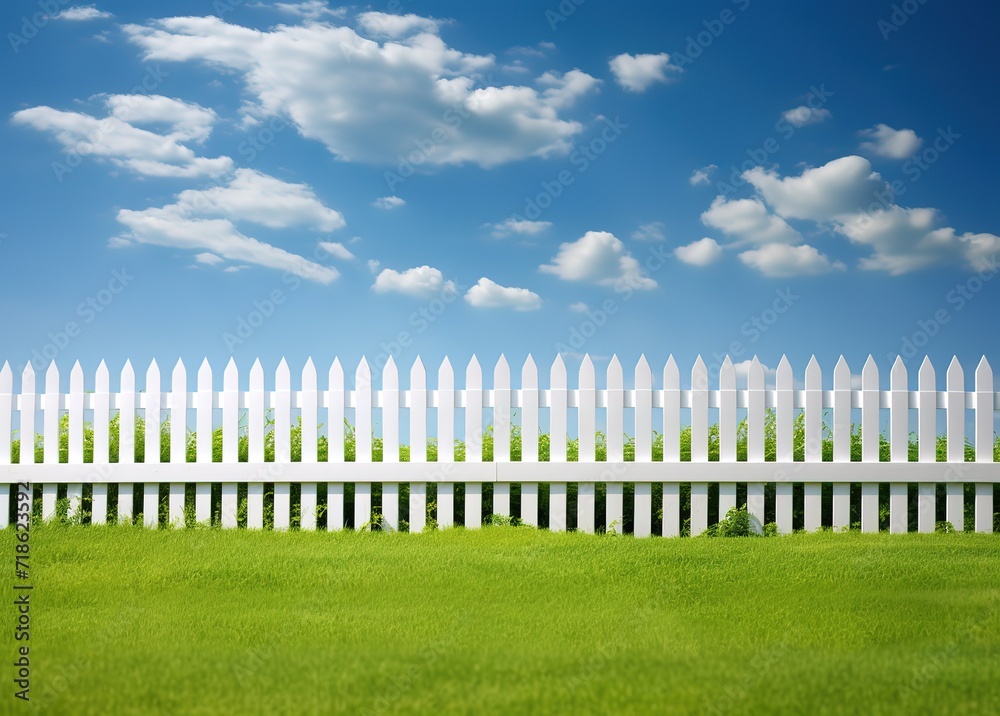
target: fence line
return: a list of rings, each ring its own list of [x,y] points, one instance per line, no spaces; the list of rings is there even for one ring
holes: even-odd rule
[[[950,362],[941,392],[931,362],[925,358],[917,375],[917,390],[909,390],[907,369],[899,357],[891,368],[888,390],[879,390],[879,369],[870,355],[861,373],[861,388],[853,388],[850,368],[842,356],[833,370],[832,389],[824,389],[821,368],[813,356],[797,388],[790,363],[783,357],[768,388],[762,364],[755,357],[749,366],[746,389],[736,389],[737,371],[728,356],[719,370],[719,389],[709,389],[709,371],[699,355],[691,371],[691,389],[680,389],[680,372],[672,356],[662,370],[662,388],[653,388],[653,372],[643,356],[634,369],[634,388],[625,390],[622,366],[615,356],[606,370],[606,387],[598,390],[594,362],[584,357],[575,389],[569,388],[566,367],[559,356],[550,368],[549,389],[539,389],[538,370],[530,355],[521,370],[521,389],[512,389],[508,362],[502,355],[494,370],[492,390],[484,387],[481,367],[474,356],[467,367],[463,389],[456,388],[454,370],[446,357],[438,371],[436,389],[427,388],[426,370],[418,357],[410,371],[409,390],[401,390],[396,363],[390,358],[375,389],[370,365],[362,358],[349,390],[340,360],[334,360],[322,390],[311,358],[302,368],[300,390],[291,390],[291,371],[283,358],[275,373],[274,390],[265,390],[265,373],[258,360],[251,369],[245,391],[233,359],[224,370],[222,391],[214,391],[212,369],[206,359],[197,370],[196,391],[188,391],[187,368],[178,360],[165,391],[158,364],[152,361],[140,392],[130,361],[122,369],[119,392],[111,392],[109,370],[102,360],[91,392],[85,392],[84,372],[77,361],[70,372],[68,393],[61,393],[58,367],[49,364],[41,391],[30,363],[22,373],[19,393],[14,394],[12,370],[6,362],[0,372],[0,483],[41,483],[43,517],[54,516],[59,485],[65,484],[71,517],[79,510],[85,484],[92,484],[92,522],[108,521],[108,484],[118,484],[118,518],[131,519],[133,489],[141,489],[145,525],[157,526],[160,483],[169,483],[168,520],[183,519],[186,483],[195,483],[195,516],[200,523],[212,519],[212,483],[221,484],[221,526],[236,527],[238,486],[246,483],[248,527],[264,527],[264,483],[273,483],[274,528],[290,527],[292,484],[299,484],[301,529],[316,529],[317,483],[327,483],[327,528],[344,528],[345,485],[353,485],[355,527],[371,521],[373,482],[382,487],[382,518],[389,529],[399,528],[399,484],[409,483],[408,517],[411,531],[424,527],[428,484],[436,484],[438,524],[453,524],[455,484],[465,484],[465,526],[481,525],[484,483],[492,486],[493,514],[510,515],[512,485],[520,485],[521,519],[539,524],[539,484],[549,485],[548,523],[553,530],[566,529],[568,485],[576,484],[578,530],[594,532],[597,486],[606,485],[605,528],[621,530],[626,484],[633,484],[635,536],[652,533],[654,483],[662,488],[662,535],[681,534],[681,488],[690,484],[690,532],[696,535],[709,526],[709,485],[718,485],[718,514],[724,517],[745,482],[747,507],[760,524],[765,520],[765,486],[774,483],[773,509],[779,532],[792,530],[793,485],[803,483],[804,526],[809,531],[821,527],[824,483],[831,483],[832,527],[849,527],[852,483],[860,483],[861,530],[878,531],[880,483],[889,483],[890,531],[907,531],[909,484],[916,484],[917,530],[934,530],[937,484],[944,484],[944,514],[957,530],[963,527],[964,483],[974,484],[975,530],[993,532],[993,487],[1000,475],[994,464],[994,417],[1000,401],[986,357],[976,366],[974,390],[966,392],[964,370],[956,358]],[[355,412],[354,462],[346,461],[343,430],[329,430],[327,463],[318,460],[319,425],[342,426],[347,409]],[[40,409],[43,464],[36,464],[33,440],[20,441],[19,464],[11,464],[11,434],[34,435]],[[538,461],[540,411],[547,409],[551,434],[549,462]],[[861,462],[851,462],[851,410],[861,410]],[[578,461],[567,462],[565,434],[573,409],[579,434]],[[143,463],[134,463],[134,430],[140,410],[147,422]],[[435,463],[427,463],[428,410],[435,410],[439,452]],[[937,411],[946,414],[947,463],[936,462]],[[596,461],[597,409],[606,409],[606,461]],[[455,462],[455,409],[464,409],[465,459]],[[890,461],[880,462],[880,411],[889,410]],[[798,410],[804,415],[804,462],[794,461],[794,423]],[[410,462],[399,463],[401,410],[408,411]],[[909,411],[917,410],[918,462],[908,462]],[[521,415],[521,461],[511,462],[512,411]],[[738,409],[747,411],[746,461],[737,461]],[[718,461],[709,461],[709,412],[718,410]],[[765,462],[765,425],[769,409],[774,411],[775,458]],[[186,462],[188,411],[195,410],[196,462]],[[170,424],[169,462],[161,462],[160,420],[166,410]],[[213,462],[214,410],[221,410],[222,462]],[[966,411],[974,412],[974,463],[966,462]],[[626,409],[633,413],[634,460],[625,462]],[[92,413],[93,462],[84,462],[85,412]],[[59,463],[60,418],[68,414],[68,462]],[[381,416],[383,462],[374,462],[372,424]],[[292,418],[301,419],[301,459],[292,463]],[[682,410],[690,423],[690,461],[681,461]],[[119,456],[113,464],[109,425],[115,410],[119,416]],[[249,462],[238,462],[241,414],[246,417]],[[274,462],[264,462],[268,412],[272,413]],[[833,443],[832,461],[823,462],[824,411]],[[0,527],[7,526],[11,494],[0,490]],[[492,427],[493,460],[482,463],[483,435]],[[653,460],[654,432],[662,435],[662,462]],[[484,408],[493,408],[493,425],[483,425]],[[654,409],[662,409],[662,422],[654,426]]]

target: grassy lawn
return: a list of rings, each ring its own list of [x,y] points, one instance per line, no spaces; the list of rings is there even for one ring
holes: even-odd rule
[[[997,713],[1000,707],[1000,537],[974,534],[812,534],[763,539],[646,539],[549,533],[528,528],[490,527],[474,532],[457,529],[422,534],[265,532],[40,526],[32,532],[32,695],[46,713],[93,714],[502,713],[506,714],[693,713]],[[10,695],[14,641],[4,640],[2,713],[24,712]],[[13,563],[13,531],[0,533],[3,552]],[[13,633],[14,609],[6,607],[4,632]]]

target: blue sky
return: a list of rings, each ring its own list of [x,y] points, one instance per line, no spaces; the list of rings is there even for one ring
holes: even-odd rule
[[[711,364],[729,350],[737,363],[756,355],[772,369],[786,353],[798,376],[813,353],[829,375],[842,352],[856,374],[870,352],[887,374],[891,357],[902,351],[914,369],[926,352],[942,374],[953,353],[963,361],[968,379],[981,354],[1000,366],[995,326],[999,293],[995,163],[1000,158],[995,99],[1000,52],[994,40],[1000,8],[980,4],[844,2],[833,4],[749,0],[661,3],[583,1],[482,3],[404,2],[343,6],[318,2],[103,2],[86,6],[38,0],[4,3],[2,172],[0,357],[15,367],[53,355],[62,368],[79,359],[89,374],[103,357],[116,373],[127,357],[143,369],[153,357],[168,367],[180,357],[192,368],[206,355],[219,369],[232,354],[245,371],[257,356],[269,372],[284,355],[295,373],[310,355],[323,372],[336,355],[348,366],[394,353],[405,372],[418,353],[433,371],[446,353],[458,367],[477,353],[488,376],[501,352],[518,371],[529,351],[545,367],[562,351],[572,371],[586,351],[602,366],[616,352],[629,368],[645,352],[657,374],[671,352],[686,374],[699,352]]]

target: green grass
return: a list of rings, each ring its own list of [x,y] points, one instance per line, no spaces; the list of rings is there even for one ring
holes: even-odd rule
[[[200,530],[150,531],[128,526],[87,528],[44,525],[32,531],[33,698],[44,701],[42,713],[103,714],[495,713],[499,714],[678,713],[995,713],[1000,703],[1000,577],[1000,539],[993,535],[955,534],[862,535],[825,533],[766,539],[641,540],[506,527],[444,530],[420,535]],[[10,690],[12,640],[6,638],[1,677]],[[0,532],[2,553],[14,556],[13,531]],[[13,624],[13,607],[6,607],[5,624]]]

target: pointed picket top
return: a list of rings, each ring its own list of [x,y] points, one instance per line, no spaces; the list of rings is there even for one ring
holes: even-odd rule
[[[607,374],[608,388],[613,390],[622,389],[624,384],[622,367],[616,354],[614,354],[608,367]]]
[[[635,370],[634,380],[636,390],[651,390],[653,380],[651,368],[643,353],[640,358]]]
[[[918,388],[922,391],[932,391],[936,390],[936,379],[935,370],[929,358],[926,355],[918,371]]]
[[[475,354],[474,353],[466,369],[466,387],[480,388],[482,385],[482,372],[481,367]]]
[[[439,368],[438,377],[439,388],[445,388],[450,389],[454,383],[454,370],[449,359],[446,355]]]
[[[135,389],[135,372],[130,360],[127,359],[125,364],[121,372],[120,384],[121,392],[134,393]]]
[[[975,376],[975,384],[977,392],[993,392],[993,375],[991,367],[984,354],[976,369]]]
[[[2,368],[0,368],[0,393],[8,394],[12,394],[13,390],[13,374],[8,362],[5,361]]]
[[[776,370],[775,380],[777,390],[790,390],[794,388],[794,377],[793,370],[788,360],[786,355],[783,354]]]
[[[953,356],[952,360],[947,370],[946,379],[947,390],[952,391],[964,391],[964,372],[956,356]]]
[[[807,365],[805,372],[805,390],[822,390],[822,373],[818,362],[814,354],[812,355]]]
[[[691,384],[693,390],[708,390],[708,373],[706,365],[700,354],[696,358],[692,371]]]
[[[277,367],[275,375],[275,386],[277,391],[290,391],[291,387],[290,369],[285,358],[283,356]]]
[[[316,391],[318,386],[318,379],[315,365],[310,356],[303,367],[301,380],[302,382],[302,389],[305,391]]]
[[[105,361],[102,359],[97,369],[95,377],[95,392],[100,393],[106,393],[110,392],[110,375]]]
[[[343,390],[344,380],[344,371],[342,365],[339,360],[336,356],[328,372],[328,380],[331,390]]]
[[[398,369],[391,355],[383,368],[382,375],[382,387],[383,391],[398,391],[399,386]]]
[[[536,365],[530,352],[522,368],[521,379],[522,389],[531,390],[535,390],[538,386],[538,373]]]
[[[845,358],[842,354],[835,365],[833,376],[834,384],[834,389],[842,388],[846,390],[850,388],[851,379],[850,368]]]
[[[410,390],[426,390],[426,370],[418,354],[411,368],[410,375]]]
[[[30,362],[27,362],[22,373],[21,388],[22,394],[35,392],[35,372]]]
[[[176,392],[185,391],[186,389],[186,369],[181,359],[178,360],[173,369],[171,379],[172,390]]]
[[[197,375],[197,391],[212,391],[212,369],[206,356],[199,368]]]
[[[59,372],[54,359],[50,364],[46,372],[45,379],[45,386],[46,392],[53,393],[58,392],[59,388]]]
[[[355,373],[355,386],[364,389],[370,389],[372,379],[371,368],[365,356],[362,356]]]
[[[890,371],[890,389],[894,391],[907,391],[908,376],[907,370],[901,356],[898,355]]]
[[[555,387],[557,383],[561,386],[565,387],[567,379],[567,372],[561,354],[557,354],[557,355],[550,371],[550,380],[552,387]]]
[[[159,367],[155,359],[153,359],[146,373],[146,379],[147,391],[150,384],[155,384],[159,390],[161,375]]]
[[[510,372],[509,365],[503,353],[501,355],[494,369],[494,389],[507,390],[510,388]]]
[[[765,387],[765,376],[763,367],[755,354],[748,369],[748,390],[763,390]]]
[[[84,377],[82,367],[77,360],[71,370],[70,377],[70,391],[76,393],[82,393],[84,389]]]
[[[257,358],[251,368],[249,376],[249,387],[251,391],[262,391],[264,388],[264,371],[259,359]]]
[[[223,386],[226,391],[238,391],[238,369],[233,358],[231,357],[224,371],[223,380]]]
[[[680,384],[679,370],[674,357],[670,354],[663,370],[663,380],[664,388],[668,390],[680,390]]]
[[[719,384],[721,390],[736,390],[736,371],[730,357],[727,355],[720,368]]]
[[[584,355],[579,372],[579,383],[581,388],[587,387],[593,390],[596,386],[596,378],[595,367],[588,353]]]
[[[872,355],[870,353],[863,367],[861,383],[863,390],[878,390],[879,384],[879,374],[877,365]]]

